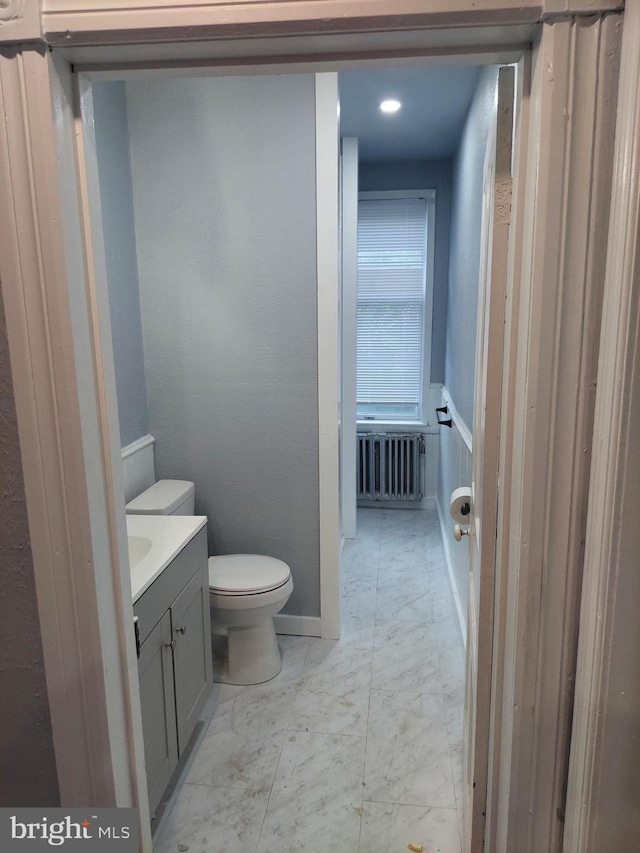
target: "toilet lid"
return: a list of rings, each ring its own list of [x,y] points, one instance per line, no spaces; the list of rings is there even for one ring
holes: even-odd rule
[[[258,555],[237,554],[212,557],[208,559],[209,587],[224,594],[245,594],[262,592],[271,590],[283,585],[290,578],[290,570],[288,565],[279,559]]]

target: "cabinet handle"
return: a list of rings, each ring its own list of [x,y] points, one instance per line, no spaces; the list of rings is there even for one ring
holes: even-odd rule
[[[172,639],[170,642],[166,643],[165,642],[165,646],[172,649],[172,651],[175,647],[176,643],[175,639]]]
[[[186,633],[186,625],[182,625],[182,626],[177,628],[176,631],[179,633],[183,635]]]

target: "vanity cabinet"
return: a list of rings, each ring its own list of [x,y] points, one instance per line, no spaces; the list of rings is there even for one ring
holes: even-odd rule
[[[140,646],[139,663],[139,678],[147,779],[151,813],[153,814],[189,741],[212,687],[210,620],[206,533],[204,528],[195,535],[134,604],[134,614],[137,618]]]
[[[142,718],[145,749],[145,762],[150,809],[152,814],[157,806],[178,762],[178,747],[176,733],[176,715],[173,670],[173,657],[170,645],[172,638],[171,615],[168,611],[141,646],[138,664]]]

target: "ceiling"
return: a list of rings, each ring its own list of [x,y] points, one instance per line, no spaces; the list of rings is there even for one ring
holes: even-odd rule
[[[482,66],[447,66],[443,65],[419,69],[390,69],[341,72],[339,76],[340,98],[340,132],[342,137],[358,137],[359,160],[366,161],[421,159],[434,159],[452,156],[456,150]],[[383,114],[378,108],[380,101],[391,98],[398,99],[403,106],[396,114]]]

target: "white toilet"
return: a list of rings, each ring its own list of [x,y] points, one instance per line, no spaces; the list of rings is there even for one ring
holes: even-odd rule
[[[214,647],[214,681],[246,685],[268,681],[280,672],[281,660],[272,618],[287,602],[294,587],[288,565],[281,560],[259,555],[235,554],[208,558],[208,565],[213,639],[219,639],[222,634],[227,637],[227,654],[222,662]],[[194,514],[194,484],[188,481],[172,480],[160,480],[128,503],[125,511],[130,514],[190,515]]]

